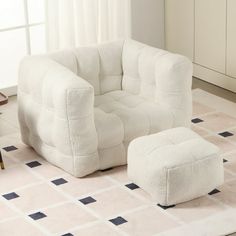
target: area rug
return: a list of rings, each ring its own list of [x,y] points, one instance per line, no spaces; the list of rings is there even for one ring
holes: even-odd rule
[[[192,236],[210,236],[225,235],[236,232],[236,104],[198,89],[193,91],[193,108],[192,129],[206,139],[215,144],[221,149],[221,154],[224,160],[225,174],[225,183],[206,196],[166,209],[159,207],[156,202],[153,202],[149,195],[128,179],[125,166],[98,172],[82,179],[76,178],[51,165],[40,157],[31,149],[21,144],[18,133],[2,136],[0,144],[5,146],[2,151],[6,169],[0,171],[0,236],[25,236],[52,235],[111,236],[121,235],[142,236],[156,235],[161,236],[181,236],[185,235]]]

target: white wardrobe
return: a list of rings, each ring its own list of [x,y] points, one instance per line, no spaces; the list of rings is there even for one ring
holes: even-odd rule
[[[165,41],[166,49],[173,52],[182,54],[188,57],[194,63],[194,76],[232,91],[236,92],[236,0],[165,0]]]

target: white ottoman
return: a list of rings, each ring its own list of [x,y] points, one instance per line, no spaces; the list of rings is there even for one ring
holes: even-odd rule
[[[218,186],[222,184],[224,180],[223,161],[219,154],[219,148],[205,140],[189,129],[181,127],[168,130],[155,134],[138,138],[132,141],[128,148],[128,174],[130,179],[153,197],[156,202],[163,206],[168,206],[194,199],[208,193]]]

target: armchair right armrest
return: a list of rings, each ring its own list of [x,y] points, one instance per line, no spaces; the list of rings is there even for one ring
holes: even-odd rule
[[[182,126],[189,127],[190,125],[192,113],[192,94],[191,90],[192,80],[192,64],[190,60],[183,56],[177,54],[167,53],[159,58],[156,65],[156,79],[157,85],[156,100],[162,105],[169,108],[172,113],[174,118],[174,122],[173,127]]]

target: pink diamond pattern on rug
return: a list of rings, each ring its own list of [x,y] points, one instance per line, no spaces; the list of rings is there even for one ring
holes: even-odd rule
[[[198,133],[199,135],[203,137],[209,135],[209,134],[205,129],[201,128],[196,125],[192,125],[191,128],[194,132]]]
[[[11,220],[1,223],[0,221],[1,236],[19,236],[23,235],[36,236],[41,236],[45,235],[43,232],[29,222],[23,218],[17,218],[15,219]]]
[[[88,205],[88,208],[92,210],[102,217],[110,217],[119,215],[120,212],[126,212],[127,210],[131,210],[138,207],[142,206],[144,203],[143,201],[136,197],[131,194],[128,193],[129,189],[124,189],[120,187],[115,187],[115,188],[105,191],[91,196],[97,200],[96,204],[92,204]]]
[[[97,235],[112,236],[119,236],[123,235],[119,233],[115,230],[114,229],[115,226],[110,225],[112,224],[101,223],[99,222],[94,225],[85,227],[84,227],[78,230],[70,232],[75,236],[93,236]]]
[[[0,194],[12,191],[14,189],[29,185],[29,184],[33,184],[40,181],[40,179],[33,175],[20,165],[18,165],[11,168],[3,170],[5,171],[0,171]]]
[[[4,202],[0,202],[0,222],[6,219],[10,218],[15,217],[17,213],[5,204]]]
[[[227,130],[228,128],[236,126],[236,118],[230,116],[221,112],[218,112],[204,116],[199,117],[205,121],[200,123],[199,122],[199,126],[210,130],[211,131],[215,132],[220,131]]]
[[[67,201],[67,198],[65,197],[57,191],[52,188],[52,187],[45,183],[41,184],[39,184],[26,188],[16,191],[16,192],[20,197],[14,198],[16,199],[11,200],[11,203],[18,209],[19,209],[24,212],[32,212],[42,208],[48,207],[52,205]]]
[[[108,188],[114,185],[109,179],[107,179],[99,174],[100,173],[96,173],[84,178],[76,178],[72,176],[68,175],[69,176],[64,177],[67,181],[68,183],[58,186],[61,190],[70,195],[74,197],[80,197],[90,195],[95,192],[104,189]]]
[[[209,195],[165,209],[158,206],[146,192],[136,186],[127,176],[127,167],[123,166],[103,171],[99,171],[84,178],[76,178],[47,162],[30,148],[21,143],[19,133],[4,136],[0,138],[1,148],[7,147],[2,152],[3,157],[6,168],[4,171],[0,170],[0,236],[18,235],[49,236],[64,235],[85,236],[104,235],[113,236],[124,235],[149,236],[153,235],[160,236],[191,235],[195,231],[197,236],[207,235],[208,232],[216,232],[220,235],[226,235],[236,230],[236,206],[236,117],[230,116],[230,111],[225,114],[228,102],[222,99],[222,110],[212,106],[215,96],[205,93],[211,103],[204,104],[195,98],[193,105],[193,121],[191,128],[200,135],[220,148],[224,159],[228,161],[224,163],[225,171],[225,185],[220,186]],[[15,104],[8,109],[17,109]],[[232,103],[229,108],[232,110]]]
[[[196,117],[200,115],[204,115],[203,114],[215,111],[215,110],[205,105],[195,101],[193,101],[193,117]]]
[[[179,204],[177,205],[173,208],[168,209],[168,212],[172,214],[183,221],[187,223],[194,221],[200,220],[200,219],[208,217],[226,209],[226,208],[219,203],[206,196],[206,197],[197,198],[197,199],[184,203]]]
[[[71,202],[67,203],[64,203],[66,204],[56,206],[43,211],[43,213],[47,215],[48,216],[44,218],[38,221],[38,222],[42,227],[46,229],[51,233],[58,233],[66,231],[68,231],[72,228],[79,226],[85,225],[93,222],[97,220],[97,218],[81,207],[78,204]]]
[[[120,167],[114,168],[106,172],[102,172],[102,175],[110,177],[114,180],[118,181],[120,183],[129,183],[130,181],[127,175],[127,171],[126,166],[122,166]]]
[[[214,144],[220,148],[220,152],[223,154],[227,153],[228,152],[234,151],[236,149],[236,145],[233,144],[227,141],[226,139],[215,135],[216,136],[211,136],[205,137],[205,139]]]
[[[128,222],[119,226],[121,229],[130,235],[142,236],[143,235],[153,235],[172,228],[179,226],[179,224],[169,217],[163,213],[156,207],[151,206],[146,208],[124,215],[125,218]]]
[[[218,189],[221,191],[221,192],[214,195],[213,197],[217,199],[221,202],[234,208],[236,208],[236,180],[232,180],[232,181],[226,183]]]

